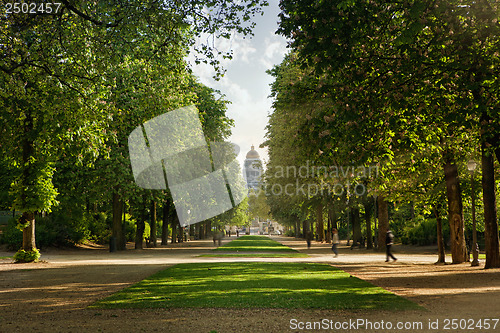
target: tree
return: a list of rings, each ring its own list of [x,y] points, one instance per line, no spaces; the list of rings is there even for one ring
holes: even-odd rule
[[[497,101],[492,97],[496,92],[497,63],[498,29],[496,7],[486,1],[471,3],[466,1],[362,2],[341,1],[312,3],[297,1],[281,1],[282,12],[279,32],[292,39],[291,45],[304,65],[314,68],[316,75],[334,76],[334,84],[323,84],[323,92],[328,92],[341,102],[335,112],[335,117],[367,120],[365,128],[376,129],[379,122],[391,128],[387,133],[398,133],[393,126],[403,114],[411,114],[413,119],[421,119],[424,114],[430,118],[432,124],[439,124],[442,119],[445,125],[441,127],[441,140],[450,135],[455,140],[459,138],[464,128],[470,129],[482,127],[482,141],[493,145],[497,144],[491,131],[498,123]],[[457,168],[456,143],[439,140],[434,146],[443,152],[442,163],[448,184],[448,196],[451,231],[453,235],[452,250],[453,262],[462,262],[465,258],[464,225],[461,210],[461,200]],[[498,252],[493,245],[486,253],[491,259],[486,266],[497,265]],[[428,126],[427,130],[411,133],[424,142],[432,127]],[[492,199],[488,199],[488,216],[495,216]],[[498,233],[487,231],[492,243],[497,244]],[[483,186],[495,187],[491,175]],[[392,149],[389,141],[385,149]],[[360,132],[374,134],[372,130]],[[493,122],[484,121],[489,116]],[[360,122],[355,122],[359,132]],[[354,113],[358,117],[348,117]],[[367,142],[361,134],[362,142]]]
[[[54,171],[53,164],[65,150],[83,158],[90,156],[94,159],[102,148],[103,134],[109,120],[107,112],[115,107],[103,103],[109,93],[109,74],[126,56],[133,60],[164,56],[177,45],[185,46],[193,41],[193,37],[206,34],[229,38],[232,30],[245,34],[251,34],[253,25],[250,21],[252,16],[258,14],[267,3],[260,0],[252,0],[237,4],[224,0],[211,2],[193,0],[184,2],[129,1],[125,3],[112,1],[108,3],[62,1],[62,5],[57,12],[32,15],[16,14],[4,14],[0,31],[0,43],[3,47],[0,67],[2,122],[10,124],[2,132],[2,137],[9,139],[1,148],[8,152],[19,151],[14,163],[21,171],[12,187],[15,194],[14,208],[24,212],[20,222],[24,235],[23,248],[28,251],[35,249],[34,229],[35,225],[34,215],[35,211],[49,211],[56,202],[56,191],[52,182]],[[221,71],[217,55],[230,56],[217,51],[207,43],[197,46],[201,56],[196,60],[209,62]],[[66,150],[65,139],[83,138]],[[116,212],[119,207],[120,198],[114,198]],[[62,101],[56,96],[65,96]],[[81,148],[80,155],[76,148]]]
[[[269,208],[264,190],[258,190],[256,193],[252,188],[249,193],[248,200],[248,213],[251,218],[257,218],[260,220],[266,220],[270,218],[270,208]]]

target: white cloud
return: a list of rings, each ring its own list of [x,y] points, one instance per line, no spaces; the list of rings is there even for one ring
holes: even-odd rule
[[[233,56],[234,61],[241,61],[245,63],[251,63],[249,58],[256,54],[257,50],[252,44],[252,40],[246,38],[244,39],[240,36],[236,35],[231,41],[231,47],[234,51]]]
[[[276,19],[280,8],[276,5],[271,5],[267,10],[264,16],[257,19],[257,27],[254,38],[246,38],[236,35],[229,40],[224,39],[216,41],[215,45],[222,53],[233,49],[233,60],[219,59],[222,65],[228,72],[218,81],[213,81],[214,70],[208,65],[193,65],[193,71],[200,79],[203,84],[221,91],[232,104],[228,104],[228,116],[236,121],[232,131],[232,135],[229,140],[239,146],[241,150],[237,160],[242,164],[248,151],[253,143],[263,160],[268,160],[267,150],[258,147],[264,141],[265,129],[268,119],[267,115],[271,108],[272,100],[267,98],[270,93],[269,83],[273,80],[265,71],[280,63],[287,52],[286,41],[283,37],[273,34],[276,29]]]
[[[281,38],[275,35],[270,36],[272,37],[266,37],[264,42],[265,48],[263,52],[263,57],[260,58],[260,63],[263,64],[266,69],[271,69],[275,65],[279,64],[282,60],[287,51],[286,48],[286,42]]]

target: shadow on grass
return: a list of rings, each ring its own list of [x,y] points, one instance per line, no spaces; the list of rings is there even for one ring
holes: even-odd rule
[[[416,304],[333,267],[325,264],[301,263],[256,263],[179,264],[153,275],[149,278],[138,283],[94,304],[91,308],[177,308],[195,307],[226,308],[284,308],[323,309],[385,309],[398,310],[423,309]]]

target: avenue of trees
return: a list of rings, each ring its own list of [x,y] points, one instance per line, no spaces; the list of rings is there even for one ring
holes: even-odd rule
[[[266,191],[272,216],[303,235],[312,229],[319,240],[328,240],[330,228],[348,224],[353,244],[364,243],[370,248],[376,243],[383,246],[390,216],[393,228],[400,213],[399,231],[431,218],[436,222],[439,261],[444,262],[444,245],[449,243],[453,263],[466,262],[471,245],[470,200],[472,193],[478,198],[478,229],[484,238],[485,268],[500,267],[499,237],[497,216],[498,164],[500,160],[500,113],[499,108],[500,28],[498,3],[486,0],[477,1],[447,0],[384,1],[374,0],[359,1],[349,0],[316,1],[282,0],[278,33],[288,38],[290,51],[284,61],[269,72],[275,78],[272,85],[273,111],[269,117],[266,145],[270,151],[266,174]],[[479,164],[473,175],[469,174],[466,163],[473,159]]]
[[[36,253],[35,219],[49,220],[43,227],[63,238],[73,232],[75,238],[102,234],[104,229],[111,229],[117,250],[124,249],[129,219],[136,222],[135,248],[142,248],[146,220],[151,228],[149,242],[156,245],[157,211],[162,217],[162,244],[166,243],[170,224],[173,242],[178,228],[174,207],[168,191],[143,190],[135,185],[128,157],[127,137],[132,130],[149,119],[179,107],[193,104],[197,106],[207,141],[220,141],[228,138],[233,122],[226,115],[227,101],[216,91],[197,82],[185,59],[192,51],[197,62],[211,63],[219,77],[225,73],[219,62],[222,57],[230,58],[232,53],[218,50],[209,42],[214,38],[230,38],[233,33],[251,35],[253,27],[252,17],[261,13],[267,1],[261,0],[231,1],[225,0],[207,1],[199,0],[177,1],[78,1],[62,0],[58,12],[6,13],[6,1],[0,1],[0,172],[2,182],[0,192],[1,210],[14,210],[22,214],[16,221],[17,228],[22,230],[22,251]],[[197,236],[206,236],[211,225],[236,220],[247,223],[241,212],[248,209],[246,200],[242,205],[214,219],[196,225]]]

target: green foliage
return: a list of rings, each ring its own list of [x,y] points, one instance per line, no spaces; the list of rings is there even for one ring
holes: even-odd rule
[[[40,257],[41,256],[39,251],[37,250],[39,249],[34,249],[30,251],[26,251],[22,249],[21,249],[15,253],[13,258],[16,263],[22,263],[37,262]]]
[[[82,218],[83,218],[83,224],[86,225],[87,229],[89,233],[87,240],[93,242],[100,244],[104,244],[109,241],[110,233],[110,220],[105,212],[100,212],[96,214],[89,213],[85,213]]]
[[[51,180],[55,171],[54,167],[49,164],[42,164],[34,162],[29,162],[31,165],[25,169],[30,171],[28,172],[22,173],[15,179],[11,186],[11,190],[15,195],[13,203],[13,208],[22,212],[26,211],[29,212],[41,211],[41,210],[50,212],[53,205],[57,204],[56,197],[58,193],[54,187]]]
[[[476,158],[482,143],[500,152],[498,82],[500,58],[498,52],[500,42],[499,3],[484,2],[480,4],[467,1],[351,1],[337,0],[312,2],[292,0],[282,1],[278,33],[289,38],[292,51],[284,61],[269,73],[275,78],[272,88],[274,102],[267,133],[269,152],[268,172],[280,165],[301,165],[305,159],[327,166],[376,163],[381,169],[378,177],[365,182],[369,192],[386,197],[389,202],[410,203],[429,214],[440,207],[449,207],[450,213],[460,217],[451,219],[452,231],[457,231],[457,241],[451,242],[455,262],[464,250],[462,200],[460,188],[451,184],[466,172],[464,165],[469,158]],[[288,199],[274,198],[269,200],[273,216],[285,221],[292,205],[303,209],[297,216],[301,221],[310,221],[311,198],[297,197]],[[415,230],[405,238],[417,243],[429,243],[432,238],[424,223],[413,228],[411,218],[395,212],[391,223],[397,234],[405,234],[405,226]],[[483,184],[485,194],[497,184],[489,181]],[[351,206],[355,203],[351,195],[341,199]],[[495,232],[488,235],[492,242],[499,243]],[[498,259],[498,251],[491,250],[490,256]],[[271,185],[279,184],[277,180],[267,177]],[[322,184],[327,181],[317,177],[313,181]],[[445,168],[447,172],[447,187],[443,177]],[[490,208],[487,216],[494,216],[494,209]],[[336,200],[330,197],[326,201],[329,205]],[[452,173],[458,165],[458,176]],[[497,224],[492,218],[489,225]],[[446,194],[450,205],[446,205]]]
[[[422,245],[432,245],[437,244],[437,233],[436,220],[435,218],[427,219],[420,217],[416,219],[413,225],[406,225],[402,231],[400,239],[403,244]],[[446,219],[443,219],[442,223],[443,231],[443,236],[445,244],[449,241],[449,225]]]
[[[8,250],[15,250],[20,248],[22,244],[23,238],[22,232],[17,227],[17,220],[13,218],[10,218],[7,225],[4,229],[3,232],[0,236],[0,244],[5,244]]]
[[[0,147],[1,163],[0,178],[11,185],[11,196],[1,187],[0,198],[5,199],[8,207],[24,212],[50,212],[57,203],[56,198],[60,189],[64,209],[69,211],[93,204],[109,200],[111,193],[120,192],[121,198],[133,200],[140,192],[134,184],[129,164],[126,139],[131,129],[151,118],[180,106],[198,102],[202,112],[201,117],[210,139],[226,138],[233,121],[225,116],[227,101],[217,97],[216,92],[195,82],[185,60],[190,47],[195,50],[196,62],[210,63],[216,70],[216,75],[223,75],[218,57],[230,58],[232,54],[219,51],[209,42],[195,43],[196,37],[210,35],[215,37],[230,38],[234,32],[251,36],[254,24],[250,18],[261,13],[267,2],[263,0],[248,0],[237,3],[227,0],[208,1],[192,0],[180,2],[165,2],[132,0],[125,2],[65,2],[57,13],[45,15],[4,14],[0,31],[0,45],[5,46],[0,63],[0,117],[2,141]],[[74,242],[91,236],[100,241],[106,238],[102,223],[71,212],[65,223],[54,220],[56,230],[67,231],[64,226],[70,226],[79,235],[57,236],[41,227],[46,237],[42,243],[55,243]],[[131,223],[127,222],[126,232],[131,235]]]
[[[90,232],[85,224],[85,220],[73,219],[67,216],[59,214],[43,217],[36,217],[37,225],[35,231],[36,243],[39,249],[43,249],[50,246],[62,247],[71,246],[80,243],[89,238]],[[21,247],[23,238],[22,233],[19,229],[15,220],[11,219],[8,224],[1,237],[0,242],[6,245],[11,250]]]
[[[267,202],[267,199],[264,190],[258,190],[257,193],[252,189],[249,193],[248,199],[249,213],[250,218],[257,218],[261,221],[264,221],[270,218],[270,208]]]
[[[89,234],[90,234],[83,220],[79,219],[74,219],[62,214],[55,214],[45,217],[37,218],[37,224],[35,232],[38,246],[41,249],[50,246],[64,247],[69,246],[73,246],[88,238]]]

